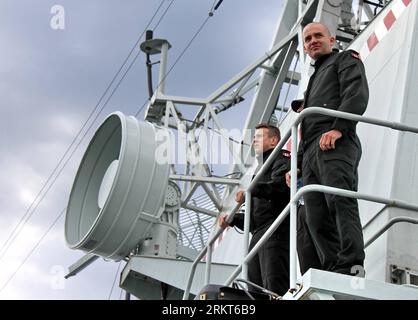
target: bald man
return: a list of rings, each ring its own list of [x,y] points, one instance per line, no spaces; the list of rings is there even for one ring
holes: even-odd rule
[[[352,50],[337,52],[332,49],[336,40],[330,33],[328,28],[320,23],[311,23],[305,26],[303,33],[304,50],[313,60],[314,72],[310,78],[303,102],[304,109],[314,106],[362,115],[365,111],[368,101],[368,86],[364,68],[358,53]],[[358,275],[363,266],[365,256],[362,229],[359,216],[357,200],[323,193],[310,193],[304,196],[306,212],[306,223],[316,251],[315,261],[319,260],[321,269],[345,274]],[[315,114],[304,119],[301,125],[302,138],[301,142],[302,154],[302,177],[304,185],[318,184],[356,191],[358,182],[357,175],[357,169],[361,155],[361,145],[356,133],[356,122]],[[318,267],[316,263],[312,263],[311,267]]]

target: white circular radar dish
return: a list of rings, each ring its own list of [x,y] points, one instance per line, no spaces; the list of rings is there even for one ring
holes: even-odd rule
[[[118,160],[113,160],[112,162],[106,171],[101,183],[99,190],[98,199],[98,205],[99,209],[102,209],[110,193],[114,180],[116,176],[118,165]]]
[[[134,117],[115,112],[109,115],[97,130],[84,155],[78,170],[71,192],[67,208],[65,224],[65,235],[68,246],[73,249],[78,249],[117,261],[123,259],[143,240],[153,223],[158,221],[164,208],[165,196],[169,178],[169,133],[167,129],[158,127],[147,122],[139,121]]]

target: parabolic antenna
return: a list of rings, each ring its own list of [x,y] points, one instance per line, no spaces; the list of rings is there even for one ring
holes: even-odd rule
[[[84,155],[78,170],[71,192],[67,208],[65,226],[65,235],[68,246],[73,249],[78,249],[117,261],[127,256],[146,236],[152,224],[158,221],[164,209],[164,204],[169,176],[169,132],[165,128],[161,128],[147,122],[139,121],[134,117],[115,112],[109,115],[97,130]]]

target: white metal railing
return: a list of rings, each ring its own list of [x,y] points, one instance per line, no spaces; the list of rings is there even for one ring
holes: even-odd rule
[[[243,264],[247,264],[250,259],[257,253],[259,249],[277,228],[290,212],[290,289],[296,289],[297,268],[296,263],[296,242],[297,230],[296,226],[297,204],[300,197],[309,192],[320,192],[370,201],[386,204],[392,207],[396,207],[408,210],[418,211],[418,205],[409,203],[401,200],[384,198],[352,191],[314,184],[302,187],[297,192],[297,151],[298,139],[297,128],[300,122],[306,117],[313,114],[318,114],[381,126],[400,131],[405,131],[414,133],[418,133],[418,128],[405,125],[401,123],[382,120],[339,111],[316,107],[309,107],[301,112],[293,121],[290,129],[283,135],[281,140],[251,182],[247,190],[247,197],[249,197],[254,186],[259,180],[261,175],[267,170],[287,141],[291,136],[291,191],[290,202],[283,210],[261,238],[227,280],[224,285],[230,285],[235,278],[240,273]],[[223,231],[225,229],[221,227],[208,242],[207,246],[203,249],[194,261],[191,268],[183,299],[188,299],[189,294],[195,271],[197,265],[206,253],[208,249],[212,250],[212,245]],[[237,204],[232,210],[228,218],[228,222],[230,222],[242,204]],[[248,225],[243,232],[248,236]],[[250,211],[246,210],[246,216],[249,217]],[[210,259],[207,259],[205,263],[210,264]],[[210,266],[205,270],[210,273]],[[373,241],[385,231],[384,229]],[[205,279],[210,279],[207,275]]]
[[[274,232],[280,224],[287,216],[289,213],[290,204],[293,202],[297,203],[297,201],[307,193],[312,192],[320,192],[369,201],[391,205],[389,206],[414,211],[418,211],[418,205],[411,204],[400,200],[390,199],[342,189],[315,184],[311,184],[300,188],[291,201],[283,210],[278,217],[245,258],[243,263],[247,263],[258,251],[259,249],[264,243]],[[398,219],[387,225],[379,231],[377,235],[373,236],[370,240],[366,242],[365,246],[367,246],[385,231],[392,225],[397,222],[405,222],[418,223],[417,219],[402,217],[402,219]],[[240,272],[242,268],[240,264],[234,271],[233,274],[229,277],[225,283],[225,285],[230,285],[234,279]],[[290,255],[294,254],[296,261],[296,241],[294,246],[290,248]],[[294,229],[294,233],[291,229],[291,237],[293,233],[296,237],[296,229]],[[295,280],[295,285],[289,287],[294,290],[296,286],[296,277]],[[296,266],[294,266],[294,271],[296,274]]]
[[[366,248],[378,238],[386,231],[392,226],[397,223],[404,222],[410,223],[413,224],[418,224],[418,219],[404,216],[399,216],[391,219],[372,236],[369,240],[365,242],[364,247]]]

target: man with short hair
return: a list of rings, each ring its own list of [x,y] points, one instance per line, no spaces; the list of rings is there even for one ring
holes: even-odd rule
[[[252,235],[249,250],[251,250],[289,202],[290,196],[290,190],[286,184],[285,175],[290,169],[290,153],[285,150],[281,150],[270,167],[263,173],[251,192],[250,231]],[[284,295],[289,287],[289,217],[286,218],[248,264],[248,277],[250,281],[280,295]],[[255,134],[253,140],[253,147],[259,162],[259,167],[266,161],[281,139],[279,128],[263,123],[256,126]],[[244,214],[236,214],[231,224],[243,230]],[[236,195],[235,199],[239,204],[245,201],[245,190],[240,190]],[[219,217],[219,226],[226,227],[226,214]]]
[[[364,67],[357,52],[350,50],[338,53],[332,50],[335,40],[326,26],[320,23],[311,23],[306,25],[303,31],[304,50],[314,61],[313,66],[315,70],[310,78],[303,102],[304,109],[314,106],[362,115],[365,111],[368,101],[368,86]],[[301,124],[302,172],[303,185],[318,184],[349,190],[357,191],[358,179],[357,170],[361,155],[361,147],[359,139],[356,134],[356,122],[318,114],[305,117]],[[362,229],[356,199],[315,192],[306,194],[304,198],[306,211],[306,223],[315,247],[317,255],[321,264],[321,269],[346,274],[351,274],[363,266],[365,256]],[[294,109],[299,108],[295,104]]]

